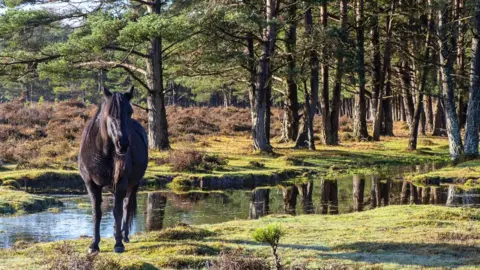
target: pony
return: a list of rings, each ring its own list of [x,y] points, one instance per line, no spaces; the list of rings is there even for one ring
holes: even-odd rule
[[[103,101],[100,105],[95,115],[88,123],[83,132],[81,142],[78,160],[80,174],[84,181],[92,204],[94,228],[94,234],[92,242],[89,248],[89,253],[95,253],[100,252],[99,244],[100,240],[100,224],[102,216],[101,207],[103,186],[113,186],[114,202],[114,235],[115,241],[114,252],[121,253],[125,251],[124,242],[129,243],[129,233],[137,205],[137,193],[140,182],[144,175],[148,164],[148,144],[145,130],[136,120],[132,119],[133,109],[130,103],[134,93],[134,86],[124,93],[111,93],[105,86],[103,90]]]

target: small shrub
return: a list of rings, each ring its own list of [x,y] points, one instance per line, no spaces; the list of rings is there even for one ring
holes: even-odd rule
[[[191,189],[193,186],[192,180],[189,178],[182,176],[178,176],[174,178],[171,183],[171,187],[173,190],[180,191],[185,191]]]
[[[160,166],[162,165],[169,164],[168,158],[155,158],[154,160],[155,164]]]
[[[20,189],[21,188],[21,184],[18,182],[14,180],[7,180],[2,183],[2,186],[7,187],[11,187],[16,189]]]
[[[420,144],[424,146],[433,146],[437,144],[431,140],[427,139],[422,139],[421,141],[420,139]]]
[[[43,262],[45,269],[54,270],[85,270],[83,269],[105,270],[122,269],[118,262],[112,259],[101,256],[102,255],[92,256],[78,252],[73,245],[67,242],[63,242],[63,243],[55,247],[54,253],[50,256],[46,257]]]
[[[282,268],[279,257],[277,251],[280,239],[285,233],[282,227],[278,224],[272,223],[263,228],[257,228],[254,232],[252,236],[254,240],[260,242],[269,244],[272,249],[272,253],[274,257],[275,269],[279,270]]]
[[[287,165],[292,166],[300,166],[304,165],[304,161],[301,159],[293,157],[289,157],[287,156],[283,158],[285,161]]]
[[[339,123],[340,127],[344,127],[348,125],[352,124],[352,119],[346,116],[342,116],[339,121]]]
[[[228,163],[229,162],[225,159],[220,157],[221,156],[215,155],[206,155],[203,157],[203,161],[209,163],[211,163],[219,165],[227,165]]]
[[[173,170],[178,172],[185,171],[195,171],[195,170],[202,162],[203,158],[201,153],[197,151],[191,150],[181,150],[179,151],[174,151],[169,155],[168,160],[171,165]]]
[[[250,167],[259,168],[264,168],[265,166],[265,164],[261,162],[257,161],[249,161],[249,165]]]
[[[342,137],[342,141],[348,142],[349,141],[353,141],[354,139],[353,135],[351,134],[353,133],[343,133]]]
[[[249,253],[242,249],[235,249],[231,250],[225,250],[221,251],[217,260],[212,263],[211,269],[216,270],[266,270],[270,269],[268,263],[262,258],[258,258]]]

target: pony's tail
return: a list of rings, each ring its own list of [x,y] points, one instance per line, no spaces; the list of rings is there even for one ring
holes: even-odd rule
[[[135,215],[136,217],[137,211],[137,193],[138,187],[134,187],[132,191],[129,199],[127,209],[128,212],[127,217],[128,217],[127,224],[130,232],[133,222]]]

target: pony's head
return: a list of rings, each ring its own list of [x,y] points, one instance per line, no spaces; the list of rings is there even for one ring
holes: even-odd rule
[[[128,151],[130,144],[128,128],[133,111],[130,101],[133,96],[134,88],[132,85],[129,90],[122,94],[120,93],[111,93],[105,86],[104,89],[103,113],[102,117],[105,124],[105,130],[104,135],[109,137],[113,143],[116,154],[121,156],[125,155]]]

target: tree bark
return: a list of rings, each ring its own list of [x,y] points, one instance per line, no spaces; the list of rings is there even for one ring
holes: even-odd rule
[[[356,140],[364,140],[368,139],[368,133],[366,119],[366,110],[365,87],[366,82],[365,69],[365,60],[364,37],[364,0],[356,0],[356,21],[357,43],[357,62],[358,84],[359,84],[358,91],[355,96],[353,135]]]
[[[339,129],[339,118],[341,102],[342,79],[344,72],[343,68],[344,62],[344,49],[343,47],[346,42],[347,36],[347,24],[348,0],[340,0],[340,26],[341,44],[337,51],[337,58],[334,89],[333,90],[332,103],[330,108],[331,138],[330,145],[338,145],[339,143],[338,133]]]
[[[423,99],[427,81],[427,77],[429,73],[429,64],[430,56],[431,40],[434,24],[433,16],[432,12],[432,8],[429,0],[429,8],[430,10],[427,16],[428,18],[426,38],[425,45],[425,49],[423,65],[423,69],[421,75],[420,88],[417,93],[415,109],[412,123],[412,127],[410,130],[410,134],[408,148],[410,150],[416,150],[417,146],[418,130],[421,114],[423,110]]]
[[[321,133],[322,144],[328,145],[332,145],[332,139],[330,111],[329,88],[329,68],[326,62],[326,47],[324,47],[323,57],[324,61],[321,65],[322,81],[322,86],[321,105],[323,112],[321,117],[322,121],[322,135]],[[326,31],[328,24],[328,11],[327,7],[328,1],[323,0],[321,7],[321,12],[320,19],[322,27]]]
[[[380,39],[380,34],[378,13],[377,4],[378,6],[377,0],[373,0],[374,5],[372,19],[373,23],[371,33],[372,33],[371,42],[373,49],[373,57],[372,61],[373,65],[372,73],[373,95],[371,99],[372,112],[373,124],[373,141],[380,141],[381,124],[383,113],[383,80],[381,56]],[[386,41],[385,47],[390,46],[387,45],[388,41]],[[389,20],[387,17],[387,24],[389,24]]]
[[[295,80],[296,76],[296,59],[295,55],[297,38],[297,25],[296,20],[297,4],[297,0],[292,0],[289,4],[288,13],[289,19],[288,17],[289,24],[287,27],[285,42],[287,57],[287,64],[288,68],[287,79],[287,89],[285,97],[283,128],[282,141],[286,142],[295,140],[297,138],[299,130],[299,116],[298,111],[299,109],[297,89],[297,84]]]
[[[264,122],[268,119],[267,114],[268,93],[270,85],[269,80],[271,76],[270,62],[271,54],[275,45],[276,37],[276,24],[273,22],[276,15],[277,5],[277,0],[266,0],[265,13],[267,23],[264,32],[264,40],[262,40],[262,46],[261,55],[259,61],[254,99],[254,105],[252,108],[252,115],[253,145],[255,150],[263,152],[271,152],[272,148],[267,137],[268,133],[266,130],[267,124]]]
[[[162,38],[152,38],[150,46],[150,59],[146,60],[147,72],[147,83],[150,89],[147,95],[148,121],[148,140],[149,148],[155,150],[166,150],[170,149],[170,146],[168,134],[168,123],[166,115],[165,101],[163,81],[163,66],[162,43]],[[161,0],[156,0],[154,6],[149,8],[149,13],[160,14],[161,8]]]
[[[446,116],[446,128],[449,141],[449,149],[451,160],[459,160],[463,155],[463,149],[460,134],[460,129],[456,112],[455,104],[454,81],[453,82],[454,69],[453,65],[455,61],[456,54],[454,53],[456,49],[456,29],[450,35],[447,31],[449,22],[448,15],[448,6],[446,2],[438,13],[439,22],[438,33],[439,39],[438,41],[440,49],[440,60],[442,79],[443,96]]]
[[[479,137],[478,135],[480,127],[479,120],[480,122],[480,44],[479,40],[480,30],[480,1],[475,6],[474,22],[472,44],[472,53],[473,57],[471,61],[471,66],[470,89],[467,113],[467,120],[465,132],[465,145],[464,147],[465,155],[470,158],[478,156]]]
[[[385,88],[384,93],[386,97],[382,102],[383,106],[383,117],[381,117],[383,120],[381,134],[387,136],[394,136],[393,129],[392,93],[391,84],[391,60],[392,48],[391,41],[393,33],[393,15],[396,9],[396,1],[391,1],[390,10],[386,20],[387,20],[386,28],[387,36],[386,42],[384,50],[384,59],[382,73],[382,83]]]
[[[424,109],[426,121],[426,131],[428,132],[432,132],[433,130],[433,113],[432,96],[430,95],[426,95],[424,98]]]
[[[319,75],[319,64],[318,55],[315,49],[312,48],[309,53],[310,75],[310,91],[309,93],[306,81],[304,81],[304,96],[305,100],[304,111],[305,116],[304,127],[302,131],[299,135],[296,142],[296,147],[298,148],[305,147],[306,144],[310,150],[315,150],[314,135],[314,117],[316,113],[317,109],[320,110],[318,107]],[[311,7],[309,7],[305,13],[305,24],[306,30],[305,30],[307,37],[313,35],[313,19]]]

